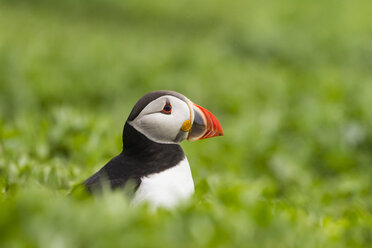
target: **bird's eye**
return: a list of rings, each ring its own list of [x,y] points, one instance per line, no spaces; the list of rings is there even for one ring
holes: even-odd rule
[[[162,110],[163,113],[167,114],[171,114],[172,108],[171,104],[170,103],[166,103]]]

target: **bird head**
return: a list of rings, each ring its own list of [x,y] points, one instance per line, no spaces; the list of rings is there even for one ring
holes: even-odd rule
[[[173,91],[153,91],[143,96],[135,105],[128,118],[127,123],[139,132],[154,142],[166,144],[179,143],[185,140],[194,141],[223,135],[222,127],[216,117],[208,110],[194,103],[181,94]]]

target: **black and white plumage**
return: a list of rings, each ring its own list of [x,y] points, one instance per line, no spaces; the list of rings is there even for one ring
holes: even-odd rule
[[[222,129],[217,119],[207,110],[193,103],[183,95],[172,91],[154,91],[143,96],[134,106],[124,126],[123,135],[123,151],[92,176],[82,183],[89,192],[99,191],[106,182],[113,189],[122,188],[130,182],[134,185],[134,195],[132,201],[136,203],[141,202],[149,202],[154,206],[161,206],[170,207],[192,195],[194,191],[194,185],[189,164],[179,143],[185,140],[197,140],[222,135]]]

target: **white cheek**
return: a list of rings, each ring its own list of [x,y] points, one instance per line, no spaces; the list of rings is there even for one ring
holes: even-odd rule
[[[163,113],[156,113],[158,114],[153,114],[142,117],[137,123],[141,130],[143,134],[145,134],[148,138],[152,138],[156,141],[173,141],[177,135],[180,129],[180,127],[177,122],[177,118],[174,118],[174,116],[162,114]]]

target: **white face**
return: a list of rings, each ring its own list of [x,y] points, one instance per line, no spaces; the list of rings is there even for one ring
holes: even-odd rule
[[[158,98],[149,103],[133,121],[129,122],[135,129],[151,140],[158,143],[164,143],[168,144],[173,143],[179,143],[187,138],[188,131],[182,131],[181,128],[184,122],[188,120],[193,123],[194,114],[192,108],[191,101],[186,102],[176,97],[170,95],[166,95]]]

